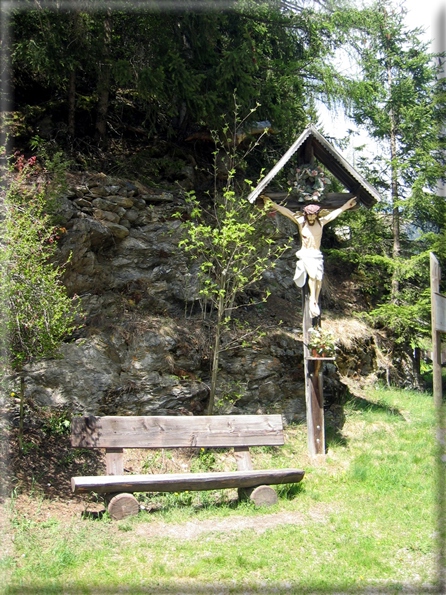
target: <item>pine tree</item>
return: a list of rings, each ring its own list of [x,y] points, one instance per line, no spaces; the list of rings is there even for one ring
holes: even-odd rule
[[[364,24],[352,37],[352,44],[356,52],[359,68],[359,76],[344,80],[346,93],[349,98],[349,114],[357,125],[365,129],[378,146],[379,154],[367,165],[368,177],[382,192],[385,201],[377,207],[377,215],[383,231],[380,241],[375,242],[371,253],[367,253],[367,239],[357,253],[359,265],[364,270],[378,267],[381,271],[379,303],[371,314],[375,323],[390,329],[399,342],[416,347],[423,335],[429,335],[428,256],[434,242],[439,243],[432,231],[440,231],[444,222],[445,202],[436,195],[438,182],[445,174],[442,156],[443,141],[439,128],[443,110],[439,95],[442,83],[438,78],[438,62],[420,39],[421,30],[409,30],[404,23],[405,11],[400,8],[394,8],[389,0],[380,0],[364,13]],[[365,239],[369,232],[365,225],[359,232]],[[385,279],[389,279],[388,293],[384,290],[386,283]],[[391,238],[387,234],[390,226]]]
[[[392,8],[391,2],[380,0],[369,10],[367,28],[357,36],[355,45],[361,72],[358,80],[349,81],[347,87],[351,99],[350,114],[357,125],[365,127],[368,133],[383,148],[382,173],[387,181],[389,205],[392,215],[393,240],[392,255],[395,265],[392,281],[392,301],[397,302],[399,291],[398,263],[401,256],[401,224],[411,205],[413,209],[413,187],[421,184],[433,188],[442,174],[441,165],[438,160],[439,134],[435,97],[438,71],[435,65],[434,56],[427,51],[427,46],[420,41],[420,30],[409,30],[404,24],[405,10]]]

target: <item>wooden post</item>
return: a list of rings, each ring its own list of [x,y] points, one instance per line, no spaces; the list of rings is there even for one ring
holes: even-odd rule
[[[432,339],[433,363],[433,388],[434,402],[437,410],[442,410],[442,384],[441,361],[441,333],[446,331],[446,298],[440,295],[440,286],[441,272],[439,264],[434,254],[431,253],[430,258],[431,292]]]
[[[139,513],[139,504],[137,500],[132,494],[126,493],[120,493],[118,494],[105,494],[105,500],[107,504],[107,509],[111,517],[115,520],[120,520],[128,516],[135,515]],[[106,448],[106,471],[107,475],[116,475],[120,476],[124,475],[124,471],[123,448]]]
[[[324,420],[323,397],[323,377],[320,373],[321,361],[310,358],[310,354],[307,346],[309,335],[309,331],[312,326],[312,320],[310,315],[309,302],[309,290],[307,282],[302,290],[303,327],[304,347],[304,361],[306,404],[307,432],[308,452],[311,457],[318,455],[325,455],[325,435]]]
[[[260,485],[252,488],[238,488],[238,496],[239,500],[245,500],[249,498],[252,501],[258,506],[270,506],[278,502],[277,492],[271,487],[267,485]],[[238,471],[247,471],[254,470],[251,457],[249,450],[249,447],[234,447],[234,453]]]
[[[433,377],[433,394],[437,417],[437,476],[438,480],[437,519],[438,549],[438,583],[439,593],[446,593],[446,481],[446,420],[445,407],[443,403],[441,359],[441,333],[446,333],[446,297],[440,295],[440,288],[441,270],[437,259],[431,252],[430,257],[431,298],[432,343]]]
[[[107,475],[124,475],[123,456],[123,448],[106,448],[106,471]]]
[[[325,455],[325,434],[323,392],[323,376],[320,372],[322,362],[315,360],[308,360],[310,371],[311,395],[311,408],[313,424],[313,440],[315,447],[316,455]]]

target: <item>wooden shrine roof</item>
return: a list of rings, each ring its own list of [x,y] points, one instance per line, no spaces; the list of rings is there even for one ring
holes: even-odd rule
[[[303,132],[273,168],[250,194],[247,198],[252,204],[260,194],[270,195],[267,188],[272,180],[295,153],[305,156],[311,154],[339,180],[350,193],[345,195],[347,200],[349,196],[356,196],[359,203],[368,208],[372,207],[380,198],[377,190],[362,177],[330,143],[318,132],[314,126],[310,125]]]

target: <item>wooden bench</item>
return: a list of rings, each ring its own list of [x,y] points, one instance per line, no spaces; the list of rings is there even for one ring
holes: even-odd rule
[[[279,446],[284,444],[282,415],[229,415],[225,416],[133,416],[77,417],[72,420],[71,446],[77,448],[106,448],[106,476],[95,476],[73,477],[71,481],[72,491],[77,494],[93,491],[109,498],[108,509],[112,518],[119,519],[138,512],[139,506],[132,492],[177,492],[189,490],[209,490],[227,488],[238,488],[240,497],[249,497],[258,505],[269,505],[277,502],[277,494],[270,485],[301,482],[305,472],[297,469],[254,470],[249,450],[250,446]],[[238,471],[226,472],[180,473],[170,474],[124,475],[123,452],[126,448],[156,449],[171,448],[233,448]]]

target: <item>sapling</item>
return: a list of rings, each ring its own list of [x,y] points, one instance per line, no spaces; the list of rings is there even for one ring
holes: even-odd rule
[[[214,343],[211,367],[210,395],[207,414],[211,415],[214,409],[222,334],[228,326],[233,312],[236,307],[236,297],[240,295],[249,287],[260,280],[265,270],[274,266],[277,259],[289,246],[274,239],[275,228],[269,227],[265,209],[253,208],[241,192],[238,196],[234,188],[235,168],[229,171],[225,186],[221,192],[216,191],[213,198],[213,209],[207,212],[197,199],[194,193],[189,193],[186,199],[190,213],[190,219],[185,224],[185,236],[179,245],[187,253],[198,262],[199,297],[207,304],[211,304],[216,313]],[[263,301],[269,296],[266,292]]]

